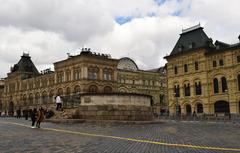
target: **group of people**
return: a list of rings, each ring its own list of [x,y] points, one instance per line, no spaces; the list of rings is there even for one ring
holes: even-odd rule
[[[39,128],[40,128],[40,125],[44,118],[44,110],[41,106],[37,112],[37,110],[35,107],[31,113],[32,127],[33,128],[35,128],[35,124],[36,122],[36,127]]]

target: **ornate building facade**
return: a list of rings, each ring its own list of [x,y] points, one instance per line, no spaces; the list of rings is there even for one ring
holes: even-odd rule
[[[138,69],[134,61],[128,58],[116,59],[111,58],[110,55],[95,53],[91,52],[90,49],[83,49],[79,55],[73,56],[69,55],[67,59],[60,61],[54,63],[54,72],[49,69],[42,71],[39,73],[28,54],[23,54],[19,62],[12,67],[10,72],[7,77],[2,81],[4,84],[0,96],[0,105],[2,111],[6,111],[11,115],[18,108],[23,108],[27,107],[30,108],[38,106],[45,106],[54,103],[54,98],[56,95],[69,96],[84,93],[116,93],[120,92],[129,93],[146,94],[153,97],[153,105],[159,108],[156,111],[161,107],[165,109],[166,104],[166,100],[160,100],[160,98],[164,98],[166,90],[165,74],[161,71],[143,71]],[[145,84],[142,79],[145,81],[149,81],[149,85]],[[122,80],[125,80],[123,84]]]
[[[203,113],[208,114],[239,114],[240,112],[240,43],[232,44],[228,44],[217,40],[213,45],[212,39],[207,36],[200,25],[198,25],[184,30],[172,51],[170,55],[165,57],[167,60],[167,77],[169,110],[171,114],[191,114],[194,112],[201,114]]]

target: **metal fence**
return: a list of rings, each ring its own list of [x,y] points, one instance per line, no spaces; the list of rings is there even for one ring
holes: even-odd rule
[[[156,115],[155,113],[155,118],[160,119],[170,120],[187,121],[205,121],[228,122],[232,122],[239,123],[240,125],[240,114],[208,114],[194,115],[186,115],[182,114],[177,116],[178,115],[169,115],[166,113],[165,113],[161,115],[160,114]]]

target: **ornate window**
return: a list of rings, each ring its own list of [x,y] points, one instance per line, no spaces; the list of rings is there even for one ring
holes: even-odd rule
[[[217,63],[214,59],[213,63],[213,67],[217,67]]]
[[[71,81],[71,72],[72,71],[68,70],[66,72],[66,81]]]
[[[224,65],[224,63],[223,59],[220,59],[219,61],[219,65],[222,66]]]
[[[188,65],[186,64],[184,64],[184,72],[188,72]]]
[[[64,82],[64,76],[62,72],[58,72],[60,73],[57,73],[57,83],[60,83]]]
[[[214,93],[219,93],[219,89],[218,80],[217,78],[214,78],[213,82],[214,88]]]
[[[80,78],[80,69],[75,69],[74,72],[74,80],[79,80]]]
[[[105,68],[104,71],[104,75],[103,73],[104,77],[104,80],[108,80],[108,81],[112,80],[112,78],[113,74],[111,73],[113,73],[112,70],[113,69],[109,69]]]
[[[225,77],[223,77],[221,78],[222,88],[222,92],[226,92],[227,88],[228,89],[227,85],[227,81]]]
[[[184,92],[185,96],[190,96],[190,84],[188,83],[186,84],[184,84]]]
[[[202,82],[195,82],[195,94],[197,95],[201,95],[202,94],[201,83]]]
[[[98,75],[99,69],[96,67],[91,67],[89,68],[88,69],[88,79],[90,79],[94,80],[98,79]]]
[[[180,89],[179,85],[175,85],[174,88],[175,97],[180,97]]]
[[[240,63],[240,55],[238,55],[237,58],[237,63]]]
[[[178,74],[178,69],[176,65],[174,68],[174,74]]]
[[[197,62],[195,62],[195,70],[199,70],[199,63]]]

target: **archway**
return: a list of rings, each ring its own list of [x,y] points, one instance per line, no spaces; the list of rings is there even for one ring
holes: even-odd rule
[[[109,86],[105,86],[104,89],[104,93],[111,93],[112,92],[112,88]]]
[[[77,84],[74,88],[74,92],[75,94],[79,94],[80,92],[80,86],[78,85]]]
[[[230,113],[229,104],[227,101],[223,101],[222,100],[215,102],[214,107],[215,113]]]
[[[59,88],[57,92],[58,94],[58,95],[62,96],[63,94],[63,89],[61,88]]]
[[[0,99],[0,113],[2,109],[2,103]]]
[[[13,116],[14,114],[14,103],[11,101],[9,104],[8,111],[8,115]]]
[[[200,103],[199,103],[196,105],[197,109],[197,113],[203,113],[203,105]]]
[[[92,93],[97,93],[98,89],[99,88],[95,85],[91,85],[90,87],[89,85],[89,92]]]
[[[33,94],[31,92],[29,95],[29,104],[32,105],[33,103]]]
[[[43,104],[47,104],[48,102],[48,96],[46,91],[45,90],[42,94],[42,102]]]
[[[186,113],[187,115],[191,115],[192,111],[191,110],[191,105],[187,104],[186,107]]]

